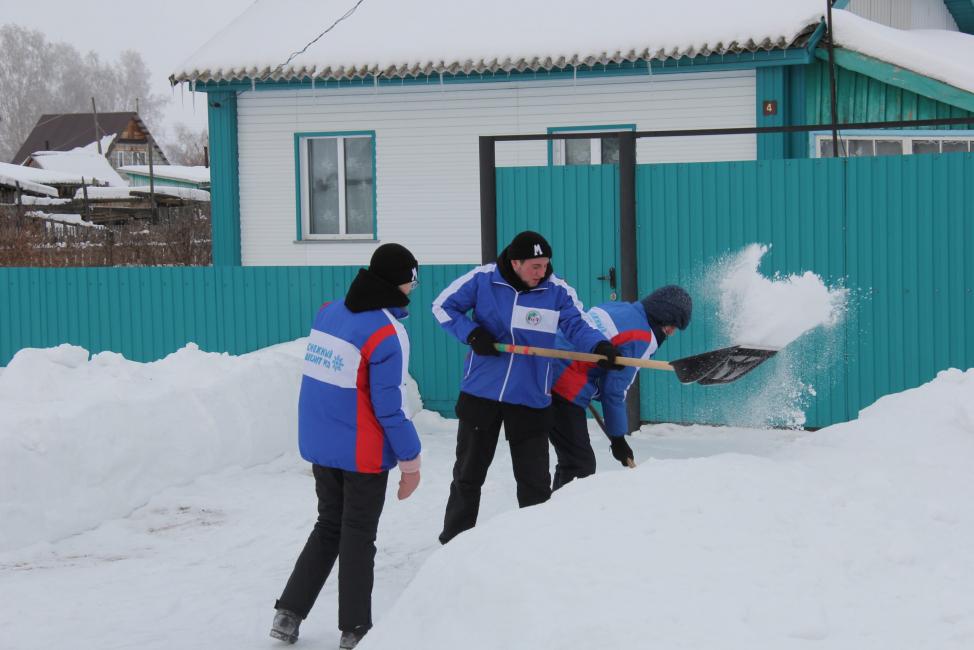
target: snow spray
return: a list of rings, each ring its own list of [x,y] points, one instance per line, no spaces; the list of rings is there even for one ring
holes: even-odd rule
[[[717,335],[725,345],[744,344],[782,348],[775,359],[736,384],[721,388],[722,393],[714,396],[713,415],[717,421],[740,425],[800,428],[806,423],[805,410],[817,392],[811,382],[815,375],[825,374],[826,381],[830,381],[828,372],[840,358],[841,324],[847,310],[848,292],[844,287],[828,287],[818,274],[809,271],[796,275],[764,277],[759,270],[762,259],[770,249],[768,245],[752,244],[739,251],[721,258],[704,274],[698,295],[715,306]]]

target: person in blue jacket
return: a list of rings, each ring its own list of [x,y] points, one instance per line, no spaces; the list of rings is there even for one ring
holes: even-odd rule
[[[367,269],[360,269],[343,300],[324,304],[315,317],[306,350],[298,406],[299,449],[303,458],[312,464],[318,503],[318,518],[276,605],[271,636],[289,643],[297,641],[300,622],[307,617],[337,558],[339,563],[338,608],[341,648],[353,648],[371,627],[371,597],[373,585],[376,531],[384,503],[389,469],[398,465],[401,473],[397,497],[404,500],[417,488],[420,478],[420,441],[407,405],[406,382],[409,359],[409,340],[400,320],[407,315],[408,295],[417,283],[417,260],[404,246],[391,243],[377,247]]]
[[[595,472],[596,462],[588,431],[585,410],[592,399],[602,403],[606,432],[609,437],[613,457],[625,466],[634,464],[633,453],[624,436],[630,433],[625,401],[628,389],[636,377],[637,368],[629,366],[618,372],[607,372],[593,363],[557,360],[553,402],[554,422],[549,436],[556,453],[557,461],[552,488],[556,490],[573,479],[589,476]],[[619,350],[620,356],[646,359],[651,357],[669,336],[688,327],[692,314],[692,299],[685,290],[673,284],[658,289],[637,303],[612,302],[591,309],[587,315]]]
[[[549,466],[548,433],[551,427],[551,390],[555,371],[551,359],[497,352],[495,342],[552,348],[559,331],[577,348],[606,355],[605,366],[611,366],[618,352],[585,315],[573,288],[551,272],[551,246],[539,233],[528,231],[518,234],[499,256],[497,262],[478,267],[452,282],[433,303],[433,313],[442,327],[472,349],[466,358],[456,411],[459,420],[456,459],[440,542],[444,544],[460,533],[475,526],[479,510],[481,489],[494,456],[502,424],[510,449],[520,508],[546,502],[551,495]]]

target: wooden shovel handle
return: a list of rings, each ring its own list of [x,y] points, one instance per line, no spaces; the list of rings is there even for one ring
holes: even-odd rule
[[[495,343],[495,348],[501,352],[582,361],[596,363],[607,358],[603,355],[566,350],[543,348],[529,346]],[[619,365],[670,371],[675,370],[669,363],[657,360],[623,357],[616,357],[616,363]]]

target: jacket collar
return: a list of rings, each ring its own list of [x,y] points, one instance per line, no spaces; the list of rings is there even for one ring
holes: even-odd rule
[[[549,261],[548,268],[546,274],[536,287],[528,287],[517,275],[513,270],[507,247],[498,257],[494,274],[493,281],[498,282],[502,282],[512,287],[519,293],[523,293],[538,290],[544,290],[548,288],[547,284],[553,272],[552,266]]]
[[[386,308],[391,310],[396,309],[405,315],[405,308],[409,303],[409,298],[396,287],[363,267],[351,284],[344,301],[346,308],[355,313]],[[394,312],[397,318],[405,317]]]

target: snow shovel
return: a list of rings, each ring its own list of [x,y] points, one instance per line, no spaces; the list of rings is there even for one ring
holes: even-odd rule
[[[745,345],[736,345],[683,358],[668,363],[663,361],[622,357],[617,357],[616,362],[619,365],[660,370],[674,371],[679,381],[685,384],[694,383],[709,385],[730,383],[740,378],[777,353],[778,349]],[[564,359],[596,363],[607,358],[598,354],[509,344],[495,343],[495,348],[502,352]]]

